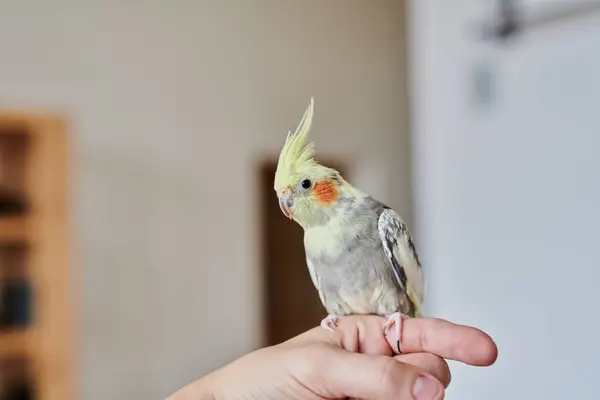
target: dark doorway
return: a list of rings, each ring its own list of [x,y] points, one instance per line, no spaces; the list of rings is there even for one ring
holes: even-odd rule
[[[264,304],[265,308],[265,335],[266,345],[273,345],[286,340],[318,325],[322,318],[326,317],[326,312],[319,299],[317,291],[312,282],[306,265],[303,241],[303,229],[296,223],[286,218],[280,210],[277,198],[273,188],[273,182],[276,169],[276,161],[263,163],[260,173],[261,188],[263,263],[265,282]],[[324,164],[336,169],[345,177],[345,170],[337,163],[323,161]]]

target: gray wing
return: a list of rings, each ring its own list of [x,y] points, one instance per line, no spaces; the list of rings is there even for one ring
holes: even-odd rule
[[[409,231],[406,225],[395,211],[389,208],[385,208],[381,214],[378,221],[378,230],[383,247],[394,273],[400,287],[408,296],[415,306],[417,312],[419,315],[424,296],[424,280],[422,268],[414,245]]]
[[[321,300],[322,304],[326,307],[325,298],[323,292],[321,288],[321,278],[316,271],[313,264],[312,263],[308,257],[306,257],[307,266],[309,271],[310,276],[313,283],[318,292],[320,300]]]

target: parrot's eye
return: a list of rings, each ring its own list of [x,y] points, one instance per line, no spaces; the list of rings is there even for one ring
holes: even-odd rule
[[[310,180],[306,179],[305,179],[301,181],[300,185],[304,190],[308,189],[312,186],[312,182]]]

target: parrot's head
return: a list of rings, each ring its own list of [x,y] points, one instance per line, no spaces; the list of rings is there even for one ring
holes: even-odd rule
[[[313,159],[314,153],[314,142],[308,142],[308,136],[312,123],[314,101],[311,97],[311,101],[295,132],[289,132],[280,154],[274,181],[274,189],[278,197],[281,210],[285,216],[295,221],[305,229],[325,223],[337,212],[336,206],[344,192],[344,186],[348,185],[340,175],[338,171],[320,164]]]

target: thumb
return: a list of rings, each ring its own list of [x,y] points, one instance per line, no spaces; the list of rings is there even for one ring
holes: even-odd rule
[[[415,367],[386,356],[370,356],[358,353],[353,353],[340,349],[334,349],[326,365],[321,364],[323,371],[318,366],[315,371],[319,376],[322,387],[314,389],[318,393],[322,391],[323,397],[342,398],[348,397],[369,400],[443,400],[444,386],[432,376],[421,371]],[[305,383],[309,387],[313,386],[309,382]]]

